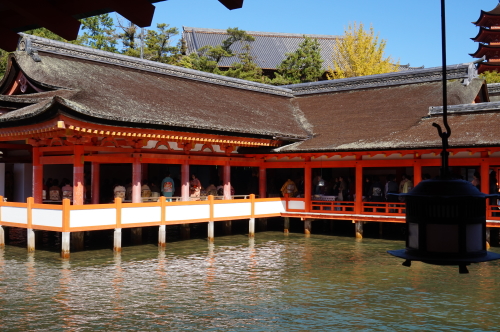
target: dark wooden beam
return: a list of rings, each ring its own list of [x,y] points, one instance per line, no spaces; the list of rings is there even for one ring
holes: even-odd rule
[[[236,9],[242,8],[244,0],[219,0],[224,6],[231,10]]]

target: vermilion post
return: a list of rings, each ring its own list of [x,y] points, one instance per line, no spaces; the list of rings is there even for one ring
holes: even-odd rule
[[[100,183],[100,164],[96,162],[92,162],[91,167],[91,182],[92,192],[91,194],[92,204],[99,204],[100,199],[99,195]]]
[[[74,155],[73,178],[73,205],[84,205],[84,163],[83,165],[84,145],[74,145]]]
[[[142,202],[141,195],[141,178],[142,174],[141,169],[141,163],[139,158],[135,158],[132,167],[133,165],[132,176],[132,202],[135,203],[140,203]]]
[[[359,160],[356,164],[355,177],[355,196],[356,194],[355,203],[355,213],[357,214],[361,214],[362,210],[363,194],[363,168],[360,161]]]
[[[40,151],[39,147],[33,147],[32,151],[33,157],[33,182],[32,193],[35,203],[40,204],[43,202],[42,191],[43,193],[43,166],[40,162]]]
[[[266,197],[267,187],[267,171],[265,167],[261,166],[259,169],[259,196],[260,198],[264,198]]]
[[[422,170],[421,161],[420,159],[416,159],[415,161],[414,168],[414,174],[413,185],[415,186],[420,182],[422,181]]]
[[[190,188],[189,179],[189,164],[188,160],[185,160],[183,164],[181,166],[181,193],[182,201],[189,201],[189,196],[190,198],[189,191],[189,186]]]
[[[223,173],[223,181],[224,199],[226,200],[230,200],[231,198],[231,185],[230,181],[231,171],[229,162],[227,162],[224,164]]]
[[[308,212],[310,211],[311,202],[312,188],[312,170],[310,164],[308,163],[305,168],[304,173],[304,186],[305,206],[305,211]]]

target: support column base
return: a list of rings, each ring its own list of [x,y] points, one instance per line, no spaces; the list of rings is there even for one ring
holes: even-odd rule
[[[259,218],[258,221],[258,225],[259,231],[267,231],[267,218]]]
[[[180,230],[181,238],[184,240],[186,240],[190,239],[190,224],[181,224],[180,226]]]
[[[311,233],[312,225],[312,221],[311,219],[307,219],[305,220],[304,221],[304,234],[306,235],[310,235]]]
[[[122,243],[121,245],[122,239],[122,229],[120,228],[116,228],[114,231],[114,238],[113,251],[116,252],[121,252],[122,248]]]
[[[289,234],[290,224],[290,219],[289,217],[285,217],[284,220],[284,234]]]
[[[161,225],[159,226],[158,241],[158,247],[161,248],[165,248],[166,246],[166,227],[165,225]]]
[[[255,236],[255,218],[250,218],[249,221],[249,238],[254,238]]]
[[[355,235],[356,239],[362,239],[363,237],[363,222],[361,221],[353,221],[354,224],[355,222]]]
[[[84,232],[72,232],[71,235],[71,246],[74,252],[75,251],[83,251],[84,249]]]
[[[4,248],[5,246],[5,234],[4,229],[1,225],[0,228],[0,248]]]
[[[27,229],[27,249],[28,253],[34,252],[35,250],[35,237],[34,230],[32,229]]]
[[[224,234],[227,235],[231,235],[232,233],[232,221],[230,220],[226,221],[223,222],[224,228]]]
[[[61,258],[66,259],[70,258],[70,234],[72,233],[68,232],[62,232],[61,235]]]

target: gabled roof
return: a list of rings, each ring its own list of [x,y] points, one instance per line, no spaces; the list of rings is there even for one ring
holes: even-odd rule
[[[251,53],[257,65],[264,69],[276,69],[279,65],[286,57],[286,53],[294,52],[304,40],[304,34],[282,33],[265,32],[247,31],[247,33],[255,38],[255,41],[251,42]],[[213,46],[220,45],[228,36],[226,30],[218,29],[211,29],[187,27],[183,27],[183,37],[187,44],[188,54],[197,52],[198,49],[205,46]],[[305,36],[310,38],[317,39],[320,44],[324,70],[328,70],[329,66],[333,68],[332,54],[336,54],[335,47],[338,39],[342,38],[341,36],[331,35],[320,35],[306,34]],[[240,61],[235,55],[234,57],[222,59],[218,66],[225,67],[230,67],[234,63]],[[241,45],[238,43],[231,47],[236,52],[241,52]]]
[[[30,82],[52,87],[58,91],[74,91],[73,95],[52,97],[57,105],[63,106],[65,112],[71,112],[73,116],[85,118],[89,122],[113,124],[124,126],[142,126],[184,131],[216,131],[222,134],[234,134],[304,138],[309,135],[303,128],[301,115],[293,100],[291,91],[287,89],[230,78],[96,50],[90,48],[24,35],[17,52],[10,57],[11,66],[0,85],[0,94],[5,89],[18,67]],[[47,96],[42,97],[39,112],[25,112],[21,109],[0,116],[0,121],[7,125],[14,125],[16,120],[24,120],[28,117],[48,116],[49,109],[44,108]],[[37,98],[37,93],[32,93],[33,98]]]

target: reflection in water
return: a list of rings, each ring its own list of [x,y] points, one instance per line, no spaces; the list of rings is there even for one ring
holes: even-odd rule
[[[242,331],[294,330],[391,331],[442,331],[496,330],[499,324],[496,310],[500,305],[500,263],[494,262],[470,266],[471,275],[459,275],[455,267],[440,267],[414,263],[411,269],[401,267],[401,261],[386,254],[386,250],[402,247],[400,242],[368,239],[358,242],[351,238],[316,235],[306,238],[301,234],[291,234],[285,237],[277,232],[256,233],[256,239],[247,239],[239,235],[216,238],[214,245],[198,239],[169,243],[168,249],[160,250],[154,245],[128,247],[115,256],[111,250],[94,250],[72,253],[71,260],[61,261],[57,253],[40,250],[28,256],[25,248],[9,246],[0,251],[0,312],[2,331],[51,330],[71,331],[94,330],[127,331],[143,330]]]

